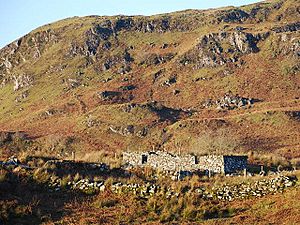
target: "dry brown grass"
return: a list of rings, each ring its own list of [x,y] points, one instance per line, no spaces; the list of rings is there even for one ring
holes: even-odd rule
[[[40,181],[40,184],[34,182],[26,177],[24,172],[18,176],[9,175],[6,179],[0,182],[0,219],[9,223],[20,223],[25,224],[29,221],[35,224],[43,222],[46,224],[79,224],[154,224],[169,223],[192,224],[263,224],[267,222],[274,224],[297,224],[299,217],[298,211],[300,210],[298,195],[300,194],[299,184],[295,187],[288,189],[283,193],[269,195],[259,198],[252,198],[230,202],[204,200],[191,190],[196,187],[205,185],[204,181],[209,185],[222,185],[223,183],[232,184],[243,181],[245,178],[228,178],[216,177],[205,181],[196,176],[177,182],[172,181],[160,185],[172,186],[176,190],[182,192],[189,186],[190,190],[176,198],[167,199],[161,195],[154,196],[148,199],[141,198],[131,194],[118,194],[112,193],[109,189],[97,195],[83,195],[73,192],[70,193],[63,190],[58,192],[50,193],[40,185],[47,180],[47,174],[40,170],[36,170],[34,174],[36,181]],[[13,188],[5,189],[3,185],[7,179],[13,184]],[[105,183],[108,187],[113,180],[108,179]],[[300,178],[299,171],[293,174]],[[249,178],[251,182],[260,178]],[[66,176],[64,180],[68,181],[70,177]],[[1,170],[1,174],[6,173]]]

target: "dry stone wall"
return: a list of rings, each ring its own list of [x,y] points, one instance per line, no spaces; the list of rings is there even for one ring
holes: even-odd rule
[[[160,151],[155,151],[157,152],[151,151],[153,152],[145,152],[141,153],[131,152],[127,152],[123,153],[123,161],[125,165],[136,167],[134,166],[148,166],[152,167],[156,169],[160,169],[169,171],[188,170],[192,170],[194,166],[196,163],[196,157],[192,155],[188,155],[180,156],[166,152]]]
[[[208,170],[214,173],[224,173],[224,160],[223,156],[213,155],[206,155],[208,156],[203,156],[199,157],[198,162],[198,168],[203,171],[208,171]]]
[[[247,161],[248,157],[246,156],[223,156],[224,164],[224,172],[225,174],[243,170],[247,168]]]
[[[123,162],[125,166],[134,167],[138,166],[141,167],[147,166],[151,167],[155,169],[159,169],[167,171],[209,171],[215,173],[232,173],[246,169],[247,165],[247,156],[234,156],[212,155],[197,157],[193,155],[186,154],[181,156],[162,151],[152,151],[150,152],[123,152]]]

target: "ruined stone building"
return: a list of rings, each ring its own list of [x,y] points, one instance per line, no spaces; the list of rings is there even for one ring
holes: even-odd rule
[[[123,161],[124,165],[135,167],[138,166],[143,167],[147,166],[151,167],[155,169],[159,169],[167,171],[209,171],[215,173],[219,173],[228,174],[232,173],[246,169],[247,165],[247,156],[216,155],[212,155],[202,156],[198,157],[193,155],[187,154],[181,156],[162,151],[151,151],[142,153],[136,152],[123,152]]]

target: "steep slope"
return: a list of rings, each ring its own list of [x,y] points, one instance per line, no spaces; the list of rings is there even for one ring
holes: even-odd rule
[[[81,156],[91,151],[97,151],[109,153],[119,152],[125,149],[135,149],[163,148],[173,151],[190,151],[201,152],[199,145],[203,145],[207,138],[222,143],[226,152],[242,152],[255,151],[267,153],[275,153],[288,157],[299,157],[300,143],[299,137],[300,87],[299,64],[300,50],[299,32],[300,28],[300,3],[296,0],[268,1],[237,8],[230,7],[222,9],[206,10],[190,10],[147,17],[141,16],[121,16],[107,17],[95,16],[70,18],[40,27],[0,50],[0,131],[24,131],[28,136],[28,140],[17,148],[4,138],[0,143],[8,149],[6,153],[24,151],[52,155],[68,156],[71,151],[76,151]],[[229,96],[230,106],[226,103]]]

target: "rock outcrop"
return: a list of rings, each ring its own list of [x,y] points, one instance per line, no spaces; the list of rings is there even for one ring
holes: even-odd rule
[[[225,32],[217,33],[213,33],[203,36],[200,40],[196,47],[190,50],[180,59],[180,63],[184,65],[192,64],[197,69],[205,67],[214,67],[223,65],[227,63],[233,63],[238,61],[239,57],[246,54],[255,53],[259,51],[257,44],[261,37],[252,35],[254,34],[237,31],[232,33]]]
[[[154,53],[145,56],[145,59],[140,62],[140,65],[144,65],[148,66],[161,64],[165,63],[169,61],[173,58],[174,58],[174,54],[173,53],[169,53],[161,55],[155,54]]]
[[[249,18],[250,15],[244,11],[239,9],[231,9],[233,10],[221,11],[217,14],[217,18],[218,22],[233,23],[242,22]]]
[[[16,91],[20,89],[25,87],[29,87],[33,82],[33,78],[31,76],[27,75],[21,75],[17,76],[13,76],[14,86],[14,91]]]
[[[272,32],[273,31],[277,33],[290,32],[295,32],[299,30],[300,30],[300,22],[296,22],[296,23],[287,24],[282,26],[272,28]]]
[[[146,136],[148,132],[148,127],[138,126],[131,125],[123,126],[114,126],[112,125],[108,127],[111,132],[119,134],[123,136],[136,136],[142,138]]]
[[[29,92],[30,91],[26,90],[24,91],[19,95],[15,98],[16,103],[17,102],[20,102],[25,99],[29,96]]]
[[[33,59],[34,61],[38,60],[45,50],[47,45],[55,44],[59,39],[58,35],[51,29],[48,30],[36,32],[32,34],[25,35],[25,36],[15,41],[1,49],[0,54],[0,75],[10,74],[14,67],[27,61]]]

